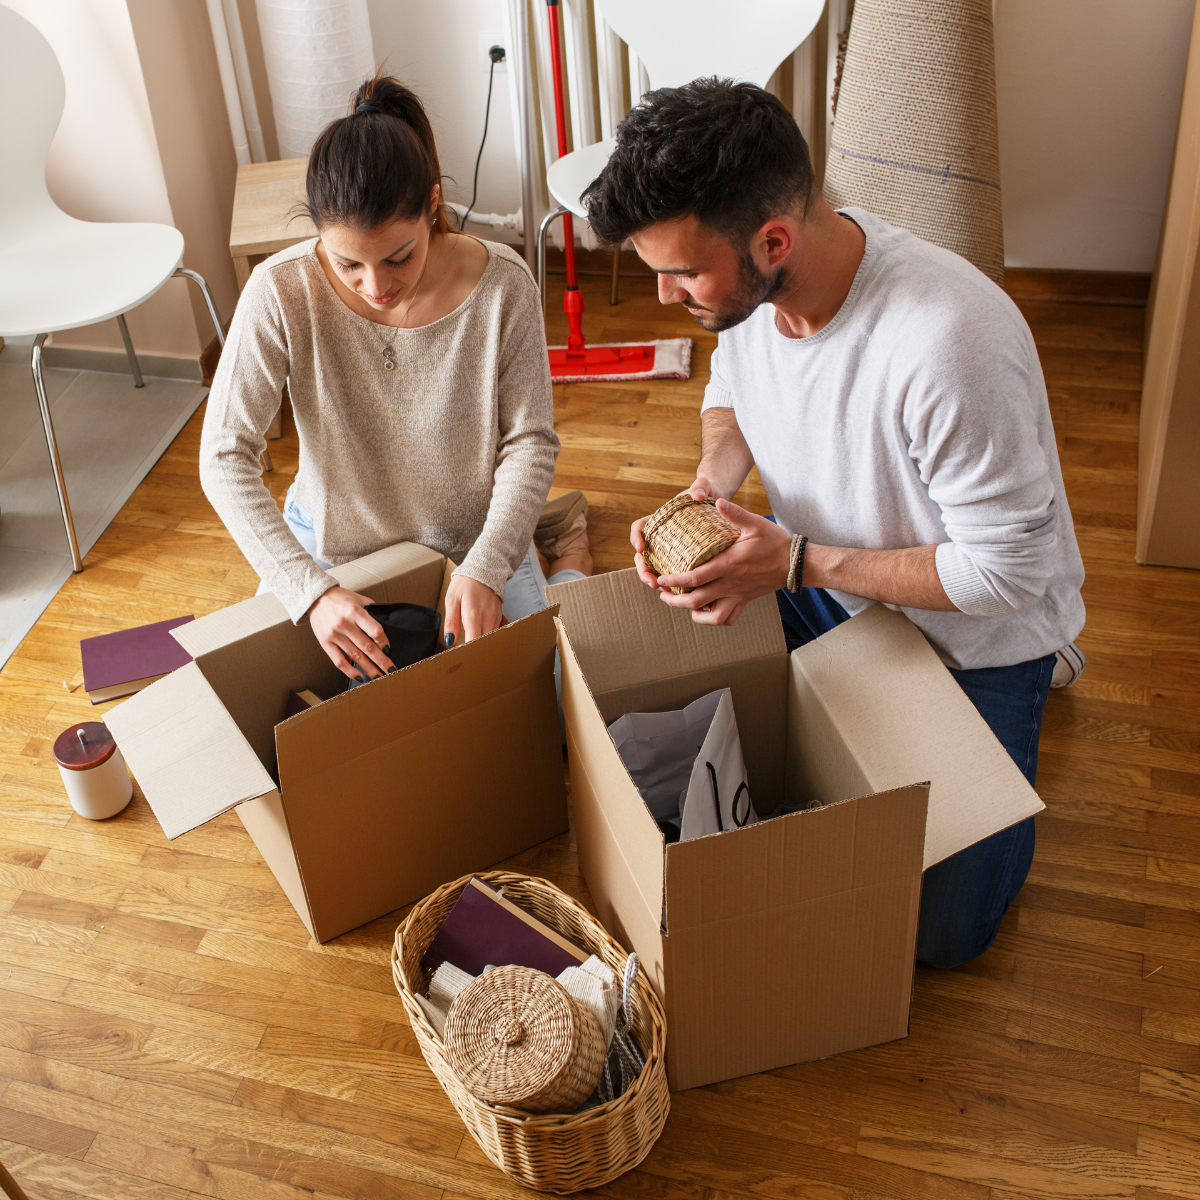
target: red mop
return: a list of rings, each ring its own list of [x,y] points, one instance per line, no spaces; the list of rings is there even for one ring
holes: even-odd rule
[[[589,381],[618,381],[666,377],[689,378],[692,342],[688,339],[671,339],[636,345],[610,344],[587,346],[582,329],[584,300],[578,284],[572,215],[568,212],[562,217],[565,242],[566,284],[563,307],[568,319],[568,343],[566,347],[549,347],[551,378],[556,382]],[[558,0],[547,0],[558,154],[561,158],[568,153],[567,142]]]

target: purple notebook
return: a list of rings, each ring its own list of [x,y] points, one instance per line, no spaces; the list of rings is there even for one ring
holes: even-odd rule
[[[446,961],[474,976],[481,974],[485,966],[519,965],[543,971],[555,978],[568,966],[577,966],[588,958],[588,954],[541,921],[504,897],[474,876],[462,893],[423,957],[422,964],[432,971]]]
[[[94,703],[134,693],[164,675],[192,661],[191,657],[168,631],[195,619],[189,615],[81,640],[80,646],[85,688]]]

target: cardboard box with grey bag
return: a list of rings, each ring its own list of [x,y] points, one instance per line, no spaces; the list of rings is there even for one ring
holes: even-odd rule
[[[179,627],[177,638],[194,659],[111,711],[105,719],[168,838],[174,838],[234,808],[309,932],[321,943],[415,900],[450,879],[488,867],[568,828],[554,680],[555,612],[545,610],[349,692],[306,623],[294,627],[274,595],[264,594]],[[440,608],[453,564],[425,546],[401,544],[332,570],[340,584],[382,603],[404,601]],[[289,694],[306,689],[331,699],[285,720]]]
[[[603,924],[641,959],[666,1007],[670,1086],[683,1089],[885,1042],[907,1034],[923,868],[1043,809],[1039,799],[920,632],[901,614],[876,605],[788,657],[774,595],[755,601],[730,628],[697,625],[625,571],[550,588],[551,601],[560,606],[559,641],[576,836],[581,868]],[[627,712],[679,709],[715,689],[731,688],[752,801],[761,815],[783,802],[822,801],[821,807],[668,846],[620,758],[606,726]]]

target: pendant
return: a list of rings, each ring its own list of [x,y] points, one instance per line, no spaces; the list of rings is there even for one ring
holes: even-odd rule
[[[390,370],[394,369],[396,363],[393,361],[391,348],[389,347],[383,351],[384,357],[385,358],[384,365],[385,369]]]

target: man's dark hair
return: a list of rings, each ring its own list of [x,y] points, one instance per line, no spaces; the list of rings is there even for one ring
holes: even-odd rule
[[[647,93],[617,128],[615,151],[602,172],[582,195],[594,234],[610,246],[658,222],[694,216],[702,223],[725,234],[739,249],[770,216],[806,210],[815,184],[808,146],[793,116],[777,98],[756,85],[713,77]]]

